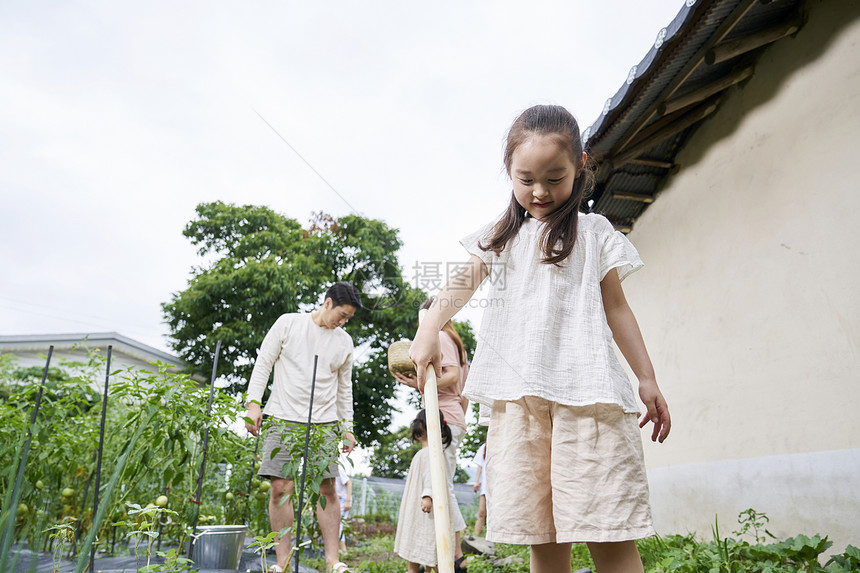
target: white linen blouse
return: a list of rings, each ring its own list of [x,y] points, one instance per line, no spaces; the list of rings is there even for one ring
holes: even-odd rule
[[[640,413],[631,384],[614,351],[613,336],[606,319],[599,282],[615,267],[621,280],[643,265],[637,251],[623,234],[616,231],[605,217],[595,214],[580,214],[576,240],[570,256],[559,266],[541,263],[540,236],[545,223],[527,216],[518,233],[499,255],[480,249],[479,243],[485,244],[494,222],[461,239],[461,243],[468,252],[481,258],[489,269],[490,289],[477,340],[477,346],[464,391],[466,397],[490,408],[496,400],[512,401],[525,396],[536,396],[565,405],[580,406],[601,403],[619,404],[626,413]]]

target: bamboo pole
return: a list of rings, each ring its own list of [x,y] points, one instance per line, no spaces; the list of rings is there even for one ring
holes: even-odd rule
[[[433,497],[433,509],[437,554],[437,573],[454,573],[454,555],[451,539],[453,537],[450,518],[447,476],[442,444],[436,374],[432,365],[428,365],[425,374],[424,398],[427,423],[428,442],[430,462],[431,486]],[[421,322],[427,309],[419,311],[419,323]]]

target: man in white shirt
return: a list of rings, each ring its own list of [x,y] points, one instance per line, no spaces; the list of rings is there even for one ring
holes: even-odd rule
[[[311,423],[332,427],[340,422],[346,426],[342,451],[349,454],[357,443],[351,431],[353,419],[351,374],[354,348],[351,337],[341,328],[361,307],[360,294],[354,286],[346,282],[337,282],[327,291],[323,305],[309,314],[293,313],[282,315],[269,330],[261,345],[248,387],[247,417],[254,423],[246,422],[246,428],[254,435],[258,435],[264,414],[298,425],[306,425],[311,404],[311,387],[314,365],[314,355],[318,357],[311,415]],[[291,527],[294,519],[292,503],[281,503],[282,496],[292,493],[296,476],[284,476],[282,468],[289,459],[289,448],[282,444],[280,432],[270,431],[265,438],[259,475],[271,479],[269,510],[272,529],[276,531]],[[338,572],[346,566],[338,561],[338,531],[340,519],[340,505],[334,487],[334,479],[338,474],[336,460],[324,474],[320,492],[326,499],[325,509],[317,506],[317,515],[323,537],[327,568]],[[275,546],[278,563],[270,569],[276,572],[287,570],[291,541],[288,533]],[[260,404],[270,373],[274,367],[274,380],[271,394],[263,410]],[[280,448],[273,460],[270,453],[276,448]]]

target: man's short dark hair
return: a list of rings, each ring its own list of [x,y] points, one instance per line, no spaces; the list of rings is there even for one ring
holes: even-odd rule
[[[333,284],[326,293],[325,298],[332,298],[335,307],[347,304],[352,305],[357,310],[362,308],[360,294],[357,288],[349,282],[341,281]]]

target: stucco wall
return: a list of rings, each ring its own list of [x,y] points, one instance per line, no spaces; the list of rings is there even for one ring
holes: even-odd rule
[[[709,537],[716,513],[730,531],[739,511],[751,506],[770,515],[774,530],[785,534],[827,532],[840,544],[860,544],[860,270],[860,22],[860,2],[834,0],[809,3],[809,21],[796,37],[777,42],[758,62],[754,76],[728,96],[717,113],[697,130],[677,158],[680,169],[638,221],[630,236],[647,266],[625,281],[625,291],[640,323],[673,417],[673,433],[664,445],[646,445],[658,531],[666,532],[694,530]],[[829,506],[816,509],[836,475],[853,481],[856,487],[827,492]]]

